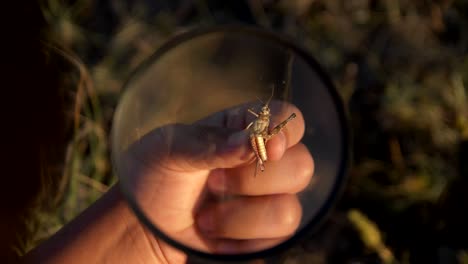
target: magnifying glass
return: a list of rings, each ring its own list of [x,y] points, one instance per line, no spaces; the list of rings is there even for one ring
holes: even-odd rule
[[[121,188],[129,204],[138,218],[155,236],[192,257],[214,261],[241,261],[264,258],[288,248],[296,241],[315,228],[327,215],[343,184],[348,162],[349,148],[348,129],[344,107],[330,79],[311,55],[294,43],[283,37],[260,29],[235,26],[229,26],[185,32],[175,37],[160,48],[133,73],[126,84],[114,117],[112,133],[112,158]],[[174,229],[180,219],[187,216],[187,212],[172,204],[184,206],[186,194],[197,198],[188,211],[194,215],[209,203],[228,203],[242,197],[218,191],[213,194],[208,185],[180,172],[174,176],[138,178],[140,174],[151,174],[150,170],[142,172],[124,165],[130,160],[144,163],[148,169],[154,160],[151,149],[146,156],[131,151],[136,148],[143,148],[154,143],[147,144],[147,138],[162,131],[165,136],[159,139],[169,141],[163,146],[157,144],[158,137],[152,140],[168,153],[172,153],[172,147],[194,142],[183,143],[184,139],[170,133],[177,123],[180,129],[190,129],[191,125],[227,109],[243,109],[236,115],[243,116],[248,111],[260,114],[262,106],[269,106],[275,102],[287,102],[296,106],[302,114],[306,130],[301,140],[314,158],[314,175],[307,186],[296,195],[302,211],[299,226],[291,235],[260,246],[244,246],[241,252],[218,252],[215,244],[224,241],[212,242],[194,227]],[[251,182],[269,176],[268,163],[258,165],[258,159],[247,166],[253,169]],[[229,217],[230,212],[226,209],[210,219],[214,226],[220,221],[236,221]],[[187,192],[173,194],[169,184],[180,184],[185,182],[190,187]],[[236,227],[255,228],[262,229],[262,221],[239,222]],[[171,198],[170,202],[157,200],[162,196]],[[206,149],[217,145],[206,144]],[[200,176],[200,181],[206,181],[206,177]],[[251,119],[259,118],[252,114]],[[261,166],[267,169],[263,172]]]

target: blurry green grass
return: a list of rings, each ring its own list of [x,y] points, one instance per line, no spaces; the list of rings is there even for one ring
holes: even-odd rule
[[[395,214],[422,202],[437,203],[448,182],[457,177],[456,152],[458,142],[468,139],[468,103],[466,83],[468,79],[468,56],[455,44],[444,44],[437,36],[447,24],[441,14],[445,10],[465,7],[462,1],[426,4],[422,7],[410,1],[376,1],[377,8],[371,8],[369,1],[297,1],[274,1],[250,5],[257,23],[295,37],[312,52],[331,75],[347,106],[356,103],[356,91],[374,86],[380,86],[374,97],[365,97],[357,103],[357,108],[373,103],[380,105],[373,116],[378,122],[377,133],[390,134],[383,150],[388,158],[383,159],[367,154],[357,158],[352,170],[348,195],[364,199],[378,199]],[[143,5],[129,10],[118,0],[111,6],[119,17],[117,30],[110,37],[97,33],[81,24],[93,6],[92,1],[79,0],[68,6],[56,0],[49,0],[49,8],[45,11],[52,26],[54,38],[80,56],[86,57],[90,46],[100,47],[103,54],[93,63],[85,62],[90,82],[86,83],[79,107],[80,120],[76,127],[75,135],[68,148],[66,175],[69,182],[65,197],[55,215],[38,216],[44,218],[39,235],[40,239],[48,237],[100,197],[116,180],[109,159],[109,140],[111,119],[121,91],[122,84],[134,68],[147,57],[173,33],[180,29],[177,15],[166,10],[148,18]],[[385,242],[385,234],[380,234],[379,223],[374,223],[363,209],[351,209],[349,218],[352,226],[359,232],[364,245],[379,255],[383,262],[393,262],[393,254]],[[194,24],[213,25],[216,20],[207,8],[207,1],[195,1],[197,15],[192,19]],[[303,250],[292,249],[291,257],[284,263],[306,263],[312,259],[318,262],[324,262],[323,253],[305,254]],[[358,135],[355,144],[371,144],[358,136],[366,137],[367,127],[360,122],[353,132]],[[467,251],[460,251],[457,256],[461,263],[467,263]],[[368,242],[369,231],[380,239],[373,244]],[[283,17],[282,26],[274,26],[277,17]],[[352,122],[361,118],[358,111]],[[303,256],[293,255],[294,251],[304,253]],[[358,62],[351,60],[352,56],[361,58]]]

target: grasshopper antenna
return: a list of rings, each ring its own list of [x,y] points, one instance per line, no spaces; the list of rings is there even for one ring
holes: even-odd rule
[[[263,105],[264,103],[257,95],[256,97]]]
[[[273,97],[274,93],[274,85],[272,85],[272,92],[270,97],[265,105],[269,105],[269,104]]]

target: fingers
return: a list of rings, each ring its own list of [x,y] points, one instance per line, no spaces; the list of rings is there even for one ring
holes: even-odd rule
[[[229,168],[241,165],[251,160],[252,152],[248,144],[249,138],[247,131],[236,131],[231,129],[198,125],[188,125],[176,124],[162,127],[153,131],[142,138],[130,147],[125,158],[129,157],[142,163],[147,165],[148,168],[165,168],[173,172],[188,172],[204,170],[209,170],[215,168]]]
[[[286,194],[278,195],[250,197],[240,197],[227,201],[219,203],[214,203],[200,211],[197,218],[197,223],[201,232],[208,237],[213,238],[236,239],[240,240],[251,239],[275,239],[285,237],[292,235],[299,226],[302,213],[300,203],[296,195]]]
[[[273,100],[269,105],[271,114],[270,123],[270,129],[271,129],[289,117],[292,113],[296,113],[296,118],[291,121],[284,127],[280,133],[272,138],[272,142],[276,138],[284,137],[286,147],[292,146],[298,143],[304,134],[305,128],[303,116],[300,110],[295,106],[289,103],[277,100]],[[261,105],[257,103],[249,103],[227,109],[227,110],[219,112],[197,122],[197,124],[212,126],[223,127],[233,129],[245,129],[250,123],[256,119],[256,117],[247,111],[253,107],[257,113]]]
[[[178,171],[206,170],[216,168],[229,168],[241,165],[250,160],[253,155],[249,142],[249,131],[243,130],[255,117],[247,111],[250,105],[243,105],[223,111],[206,118],[193,125],[187,125],[177,124],[165,126],[150,132],[130,147],[127,154],[147,164],[149,168],[159,164]],[[279,160],[286,149],[298,143],[304,132],[304,121],[299,109],[288,103],[273,101],[270,105],[272,115],[270,124],[272,128],[282,122],[294,112],[297,116],[294,120],[290,121],[281,131],[267,142],[267,149],[270,160]]]
[[[254,177],[255,164],[235,168],[227,170],[219,170],[211,174],[208,179],[208,187],[215,193],[224,193],[242,195],[263,195],[285,193],[296,193],[304,189],[309,183],[313,174],[314,166],[313,159],[305,145],[300,143],[288,149],[282,159],[278,161],[272,161],[268,163],[264,172],[258,174]]]

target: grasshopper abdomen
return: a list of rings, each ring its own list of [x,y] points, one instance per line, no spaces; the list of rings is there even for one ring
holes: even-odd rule
[[[257,134],[252,134],[251,133],[250,140],[251,145],[256,157],[257,163],[254,176],[256,175],[257,168],[260,167],[260,170],[263,172],[265,168],[264,164],[267,160],[267,154],[265,144],[265,142],[262,136]]]
[[[266,147],[266,142],[281,131],[286,125],[289,122],[297,116],[293,113],[285,120],[275,127],[270,131],[268,131],[270,122],[270,112],[269,103],[273,96],[273,91],[271,96],[258,113],[251,109],[247,111],[256,117],[256,119],[248,125],[246,129],[251,131],[250,137],[250,141],[251,145],[256,157],[257,162],[254,177],[257,173],[257,169],[259,166],[262,172],[265,170],[264,164],[268,159]]]
[[[265,141],[262,135],[257,135],[252,138],[256,141],[255,142],[257,148],[256,149],[258,153],[258,155],[263,162],[266,162],[268,158],[267,156],[267,152],[265,144]]]

